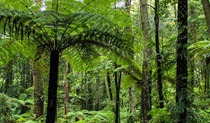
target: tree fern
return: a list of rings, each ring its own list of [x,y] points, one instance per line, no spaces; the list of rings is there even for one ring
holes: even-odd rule
[[[129,43],[120,31],[118,26],[102,16],[97,14],[91,13],[81,13],[81,12],[68,15],[65,15],[58,12],[50,11],[44,11],[36,13],[23,13],[25,12],[9,9],[0,9],[0,17],[5,18],[2,21],[4,29],[5,35],[9,35],[12,39],[13,37],[18,38],[19,34],[21,40],[26,39],[31,40],[37,44],[37,56],[41,55],[42,53],[46,51],[50,52],[50,75],[48,91],[48,104],[47,117],[46,122],[54,122],[55,116],[57,96],[56,97],[58,78],[58,63],[60,55],[62,51],[68,48],[74,47],[80,49],[80,50],[84,56],[84,59],[92,57],[86,57],[87,55],[92,56],[97,53],[94,47],[102,47],[106,49],[109,49],[118,55],[122,54],[123,57],[129,57],[132,52]],[[5,33],[8,32],[8,34]]]

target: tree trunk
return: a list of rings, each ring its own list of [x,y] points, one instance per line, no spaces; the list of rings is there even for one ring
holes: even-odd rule
[[[129,88],[129,111],[133,116],[131,116],[129,117],[127,122],[130,123],[134,123],[134,118],[135,112],[136,114],[135,101],[135,89],[134,85],[130,87]],[[131,1],[132,0],[126,0],[125,2],[126,12],[129,13],[130,16]],[[127,30],[128,31],[132,31],[132,27],[130,25]]]
[[[88,103],[87,108],[89,111],[93,110],[93,94],[92,83],[89,77],[88,80],[87,85],[88,93],[86,99],[87,97],[87,105]]]
[[[116,102],[115,106],[116,104],[115,115],[115,123],[120,123],[120,93],[121,79],[121,72],[119,72],[119,76],[117,72],[114,72],[115,83],[116,91]],[[117,65],[115,65],[115,70],[117,67]]]
[[[155,0],[155,19],[154,17],[155,25],[155,34],[156,50],[156,56],[157,72],[157,79],[158,87],[159,103],[159,108],[163,108],[164,106],[163,97],[164,99],[162,89],[162,74],[161,63],[161,59],[163,58],[161,58],[159,42],[159,0]]]
[[[43,116],[44,110],[44,105],[43,90],[43,85],[41,73],[40,66],[40,64],[38,60],[39,59],[35,59],[34,61],[33,70],[33,75],[34,91],[34,110],[35,118],[37,118],[41,116],[42,114]]]
[[[150,97],[151,91],[151,77],[152,73],[151,62],[150,56],[151,58],[151,47],[149,46],[150,42],[150,37],[149,33],[150,27],[149,22],[147,0],[140,0],[140,6],[141,20],[143,33],[144,41],[143,61],[142,70],[142,81],[141,98],[141,118],[140,118],[142,123],[148,123],[151,118],[151,116],[147,114],[151,109],[151,95]]]
[[[111,85],[110,73],[108,71],[106,76],[107,78],[108,90],[109,96],[111,101],[113,101],[113,96],[112,92]]]
[[[206,20],[206,21],[208,28],[207,32],[210,34],[210,4],[209,0],[201,0],[204,12]]]
[[[5,89],[5,94],[10,95],[8,96],[13,96],[10,94],[9,87],[12,85],[13,81],[13,60],[11,60],[7,63],[6,68],[6,77],[4,89]]]
[[[79,93],[83,93],[83,94],[82,97],[86,99],[88,99],[85,97],[87,97],[84,93],[87,93],[87,89],[86,91],[87,87],[87,76],[85,72],[83,72],[82,75],[82,80],[81,87],[82,89],[78,91],[76,88],[76,94],[79,95]],[[81,100],[81,109],[84,110],[82,109],[87,109],[88,104],[87,106],[87,100]]]
[[[210,36],[210,4],[209,0],[201,0],[205,16],[208,29],[207,30],[207,31]],[[210,64],[210,57],[207,56],[205,60],[206,62],[205,77],[205,90],[204,90],[206,94],[209,94],[209,84],[210,74],[210,70],[209,66],[210,68],[209,62]]]
[[[21,79],[21,85],[23,88],[23,90],[26,90],[26,81],[25,77],[26,73],[25,70],[26,72],[25,68],[26,64],[24,61],[22,64],[21,62],[22,66]]]
[[[69,87],[70,89],[69,84],[70,80],[69,76],[70,72],[70,66],[68,62],[66,60],[66,67],[65,78],[66,76],[65,80],[66,78],[64,85],[65,94],[64,99],[64,115],[65,117],[68,112],[68,108],[69,98]]]
[[[96,102],[95,103],[95,109],[96,111],[100,110],[100,93],[99,95],[100,91],[100,77],[99,72],[96,79],[96,85],[95,98]]]
[[[194,93],[194,86],[195,74],[196,76],[195,71],[195,60],[194,56],[193,58],[194,54],[189,54],[189,57],[190,61],[189,65],[190,71],[189,69],[190,74],[189,72],[190,76],[189,74],[190,80],[190,84],[189,82],[190,86],[189,86],[190,88],[192,93]],[[188,33],[189,31],[189,36],[188,36],[189,38],[190,43],[189,41],[189,43],[190,45],[196,42],[197,40],[197,27],[196,22],[193,22],[189,23],[189,29]],[[192,16],[196,14],[196,9],[194,5],[190,5],[189,10],[190,8],[189,13],[190,15],[188,16]],[[202,70],[202,67],[201,68]],[[193,99],[192,100],[193,102]]]
[[[35,59],[33,65],[32,77],[33,81],[34,89],[34,109],[35,119],[43,115],[44,113],[44,95],[43,91],[44,91],[42,78],[39,59]],[[36,4],[41,4],[42,0],[36,0],[36,2],[35,0]]]
[[[187,81],[188,77],[187,64],[187,51],[188,31],[187,26],[188,28],[188,23],[187,18],[188,20],[188,13],[187,15],[188,9],[188,0],[178,0],[178,32],[177,51],[177,66],[176,71],[177,69],[176,77],[177,81],[176,86],[176,102],[177,108],[179,108],[180,109],[178,113],[178,123],[186,123],[187,121],[187,102],[188,104],[187,97]]]
[[[58,76],[58,71],[59,55],[59,51],[55,50],[53,50],[52,52],[51,50],[50,61],[50,69],[49,78],[48,95],[48,99],[47,112],[46,123],[55,123],[56,119],[56,114],[57,98],[57,92]]]
[[[210,83],[209,85],[210,79],[210,57],[208,57],[204,60],[206,60],[206,64],[205,75],[205,85],[204,92],[208,97],[210,93],[209,94],[210,90]]]
[[[130,87],[129,88],[129,110],[132,115],[132,117],[131,115],[128,119],[128,123],[134,123],[135,119],[134,118],[136,112],[135,97],[135,88],[136,87],[132,86]]]

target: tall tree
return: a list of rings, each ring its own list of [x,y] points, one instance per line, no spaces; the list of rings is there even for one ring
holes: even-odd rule
[[[188,65],[189,69],[189,77],[190,81],[189,82],[189,86],[191,90],[192,93],[194,93],[195,79],[195,77],[196,73],[195,75],[196,64],[195,66],[196,61],[194,57],[193,56],[194,54],[193,53],[189,53],[189,58],[190,60],[188,64],[189,66]],[[193,21],[189,22],[189,32],[188,30],[189,34],[188,35],[189,39],[189,43],[190,45],[196,42],[197,40],[197,26],[198,28],[196,21]],[[189,15],[187,16],[192,16],[196,14],[197,10],[196,12],[196,6],[192,4],[189,4]],[[191,103],[193,103],[192,101]]]
[[[99,72],[97,72],[96,80],[96,84],[95,95],[95,109],[96,111],[100,110],[100,76],[99,71],[100,72],[98,69]]]
[[[141,20],[143,35],[144,39],[143,46],[144,44],[143,57],[142,74],[141,99],[141,121],[144,123],[148,123],[151,118],[151,116],[147,114],[151,109],[151,102],[152,104],[150,93],[151,95],[151,87],[152,79],[151,81],[152,70],[151,59],[150,59],[152,51],[151,52],[150,39],[151,41],[149,33],[150,29],[149,19],[148,15],[148,11],[147,0],[140,0],[140,10]]]
[[[178,123],[186,123],[187,121],[187,102],[188,104],[187,97],[187,82],[188,78],[187,63],[187,50],[188,32],[188,10],[188,0],[178,0],[178,27],[177,52],[176,60],[177,64],[176,73],[176,104],[178,109],[179,107],[178,118]]]
[[[33,68],[33,77],[34,93],[34,110],[35,118],[37,118],[41,116],[42,114],[43,116],[44,110],[44,103],[43,88],[42,76],[40,61],[39,59],[35,59],[34,61]]]
[[[115,101],[116,106],[115,113],[115,123],[120,123],[120,94],[121,80],[121,71],[117,72],[116,70],[114,73],[114,78],[116,93],[116,101],[115,99],[116,103]],[[117,67],[118,67],[116,63],[115,64],[115,69],[117,69]]]
[[[11,60],[7,63],[6,67],[6,71],[5,69],[6,73],[6,77],[5,84],[4,90],[5,88],[5,94],[6,94],[10,95],[9,88],[12,84],[13,82],[13,60]]]
[[[136,111],[135,98],[135,88],[133,84],[130,88],[129,86],[129,111],[133,116],[132,116],[128,118],[128,122],[131,123],[135,122],[134,121],[134,117],[133,117],[135,115]],[[129,19],[131,15],[130,14],[131,4],[131,0],[126,0],[125,3],[126,11],[129,15]],[[127,26],[127,31],[132,31],[132,27],[130,25],[128,28]]]
[[[109,95],[110,99],[110,101],[113,101],[113,97],[111,85],[111,80],[109,70],[108,71],[106,75],[106,78],[107,82],[106,80],[107,84],[107,89],[108,87],[107,91]]]
[[[210,33],[210,4],[209,0],[201,0],[204,12],[205,16],[208,29],[207,31],[209,35]]]
[[[162,108],[164,107],[163,96],[162,87],[163,89],[162,84],[162,76],[161,61],[161,59],[162,61],[160,52],[159,39],[159,0],[155,0],[155,19],[154,17],[155,25],[155,39],[156,45],[155,43],[156,47],[156,56],[157,72],[157,79],[158,87],[159,103],[159,107]]]
[[[69,63],[66,61],[66,66],[65,79],[64,88],[65,92],[64,101],[64,115],[65,117],[68,112],[68,108],[69,98],[69,91],[70,87],[69,84],[70,80],[69,75],[71,71]]]
[[[35,59],[33,63],[33,77],[34,93],[34,110],[35,118],[37,118],[41,116],[42,114],[43,116],[44,110],[44,100],[43,96],[44,92],[43,92],[44,90],[43,85],[41,68],[40,59]],[[36,4],[41,4],[42,0],[36,0],[36,2],[35,0]]]
[[[205,59],[206,64],[205,73],[205,93],[209,94],[210,92],[210,83],[209,85],[210,81],[209,83],[210,79],[210,56],[207,55]],[[207,31],[209,35],[210,35],[210,4],[209,0],[201,0],[205,16],[207,27]],[[209,37],[207,38],[210,38],[210,36]]]

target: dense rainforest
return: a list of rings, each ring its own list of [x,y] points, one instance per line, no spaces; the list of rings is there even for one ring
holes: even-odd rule
[[[40,123],[44,122],[49,123],[105,123],[210,123],[210,117],[210,4],[210,0],[0,0],[0,123]]]

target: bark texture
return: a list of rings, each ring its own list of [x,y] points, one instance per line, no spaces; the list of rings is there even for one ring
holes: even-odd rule
[[[161,62],[162,58],[161,58],[159,42],[159,0],[155,0],[155,19],[154,17],[155,21],[154,19],[155,23],[155,34],[156,50],[156,56],[157,72],[157,79],[158,87],[159,103],[159,108],[163,108],[164,106],[163,97],[164,99],[162,89],[163,88],[162,85],[163,87],[162,82],[162,75]]]
[[[206,20],[207,26],[208,26],[208,30],[207,31],[209,35],[210,33],[210,4],[209,0],[201,0],[204,12]]]
[[[41,116],[42,114],[43,116],[44,110],[44,100],[43,89],[43,85],[41,73],[40,64],[37,58],[34,62],[33,69],[33,76],[34,92],[34,110],[35,118],[37,118]]]
[[[205,73],[205,88],[204,92],[207,94],[209,94],[210,92],[209,87],[210,89],[209,85],[210,86],[209,82],[210,78],[210,58],[208,55],[205,59],[206,64]],[[201,0],[205,16],[206,22],[208,28],[207,31],[210,36],[210,4],[209,0]]]
[[[4,89],[5,89],[5,94],[10,95],[8,96],[12,96],[10,93],[10,86],[12,85],[13,81],[13,60],[11,60],[7,63],[6,67],[6,71],[5,69],[6,73],[6,77]]]
[[[150,97],[151,91],[151,77],[152,73],[151,62],[150,55],[151,57],[150,37],[149,33],[150,27],[149,21],[148,12],[147,0],[140,0],[140,8],[141,20],[143,33],[144,41],[143,61],[142,70],[142,81],[141,98],[141,118],[140,118],[142,123],[148,123],[151,118],[151,116],[147,114],[151,109],[151,95]]]
[[[133,116],[135,116],[136,111],[135,100],[135,89],[134,84],[133,86],[129,87],[129,112],[133,115],[132,117],[131,115],[128,119],[128,122],[130,123],[134,123],[134,117]],[[125,3],[126,11],[129,15],[130,16],[131,1],[132,0],[126,0]],[[128,26],[126,31],[132,31],[132,26]]]
[[[187,26],[188,28],[188,23],[187,18],[188,20],[188,13],[187,15],[188,9],[188,0],[178,0],[178,32],[177,51],[177,65],[176,72],[177,70],[176,77],[176,82],[177,80],[176,87],[176,100],[177,108],[179,108],[180,109],[178,113],[178,123],[186,123],[187,121],[187,102],[188,104],[187,97],[187,80],[188,76],[187,65],[187,47],[188,35],[188,31]]]

